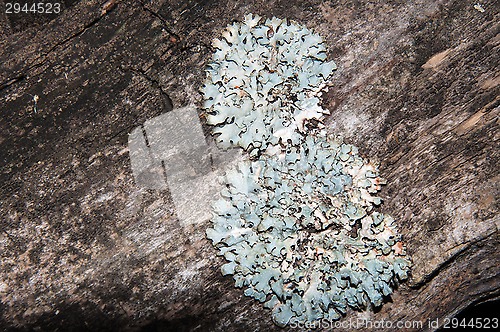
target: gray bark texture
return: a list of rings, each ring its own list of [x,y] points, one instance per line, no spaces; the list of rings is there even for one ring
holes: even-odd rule
[[[267,309],[235,288],[231,276],[222,277],[219,269],[224,262],[204,235],[210,219],[206,218],[187,225],[180,223],[169,190],[142,189],[134,182],[128,148],[128,134],[149,119],[190,104],[201,106],[200,88],[205,77],[204,69],[212,54],[211,40],[227,25],[249,13],[293,19],[323,36],[330,59],[339,65],[323,98],[323,106],[332,112],[324,121],[329,132],[343,135],[346,141],[359,147],[362,155],[381,162],[380,173],[389,183],[381,190],[382,210],[395,218],[414,265],[410,280],[402,284],[378,311],[349,311],[345,320],[361,317],[373,320],[422,321],[424,327],[405,330],[432,330],[427,321],[451,317],[471,304],[497,299],[500,294],[499,258],[499,192],[500,18],[498,2],[484,0],[480,8],[466,0],[412,1],[235,1],[88,1],[61,1],[61,14],[6,15],[3,1],[0,16],[0,329],[10,330],[137,330],[149,325],[163,331],[279,331]],[[208,128],[204,127],[207,144],[214,144]]]

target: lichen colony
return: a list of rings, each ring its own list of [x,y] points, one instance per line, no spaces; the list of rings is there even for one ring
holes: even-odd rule
[[[340,137],[326,134],[321,121],[328,112],[319,105],[319,93],[324,88],[336,66],[333,62],[326,62],[326,51],[321,37],[300,25],[276,18],[264,20],[257,16],[247,15],[243,23],[236,23],[226,28],[221,39],[214,41],[215,53],[207,69],[207,78],[202,91],[208,123],[214,126],[213,133],[218,144],[223,148],[239,146],[248,153],[248,159],[226,173],[226,186],[214,206],[214,217],[206,235],[228,262],[222,266],[222,274],[233,275],[235,286],[244,289],[244,294],[264,303],[271,310],[274,322],[282,327],[292,322],[314,322],[322,319],[337,320],[346,312],[347,307],[358,309],[382,305],[384,297],[389,296],[397,284],[408,277],[410,263],[392,217],[374,210],[382,201],[376,194],[385,180],[379,177],[377,165],[362,158],[355,146],[344,143]]]

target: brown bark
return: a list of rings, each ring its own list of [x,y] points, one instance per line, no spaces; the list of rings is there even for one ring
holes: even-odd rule
[[[128,134],[145,121],[175,108],[202,101],[198,90],[204,78],[204,68],[213,50],[209,43],[228,24],[250,12],[265,16],[288,17],[323,35],[331,58],[339,65],[331,86],[322,99],[332,114],[325,120],[329,131],[343,135],[349,143],[357,145],[365,156],[381,161],[381,175],[389,180],[382,191],[383,211],[395,217],[414,263],[411,277],[378,312],[349,312],[346,318],[366,317],[372,320],[421,321],[426,331],[428,321],[452,316],[469,305],[500,296],[498,217],[499,175],[499,12],[494,3],[484,4],[482,13],[468,1],[358,3],[354,1],[299,1],[252,2],[202,1],[115,1],[114,7],[103,1],[64,1],[61,14],[48,17],[15,17],[2,11],[0,18],[0,221],[0,326],[5,329],[68,329],[136,329],[158,320],[162,327],[189,330],[279,330],[271,321],[269,311],[233,287],[232,278],[220,276],[221,260],[204,235],[208,219],[187,227],[180,224],[168,190],[142,190],[134,182],[127,147]],[[33,96],[39,96],[35,111]]]

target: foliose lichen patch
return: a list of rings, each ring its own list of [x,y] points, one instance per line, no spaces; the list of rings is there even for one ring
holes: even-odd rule
[[[267,148],[269,144],[275,145],[281,142],[299,143],[301,137],[299,133],[305,133],[307,122],[313,119],[319,120],[329,112],[319,106],[318,92],[325,86],[328,78],[336,67],[335,62],[326,62],[326,50],[320,36],[301,26],[277,18],[267,19],[262,24],[259,16],[247,15],[243,23],[235,23],[227,27],[221,39],[214,39],[213,46],[217,48],[207,69],[207,77],[202,91],[208,124],[215,126],[213,132],[216,136],[216,140],[221,147],[239,146],[255,155]]]
[[[346,313],[347,307],[358,309],[382,305],[384,298],[390,295],[397,284],[408,277],[410,262],[392,217],[374,210],[382,201],[376,194],[385,180],[379,177],[377,165],[362,158],[355,146],[344,143],[340,137],[326,135],[322,130],[301,126],[298,120],[321,119],[316,96],[324,85],[334,66],[329,65],[327,72],[309,72],[308,85],[301,84],[298,78],[303,72],[304,49],[312,46],[302,38],[294,36],[299,31],[306,31],[302,35],[315,36],[316,45],[322,45],[321,38],[303,27],[274,18],[259,25],[260,17],[247,16],[244,23],[231,25],[226,32],[225,42],[216,40],[215,45],[219,52],[236,47],[236,50],[213,56],[218,61],[217,68],[226,68],[233,62],[232,57],[237,52],[241,64],[254,63],[253,57],[273,58],[278,42],[266,42],[265,47],[257,53],[253,53],[258,47],[247,47],[248,40],[256,37],[255,31],[274,31],[256,35],[271,38],[280,31],[288,49],[300,50],[287,60],[290,64],[284,79],[290,88],[275,92],[280,108],[274,108],[269,101],[269,90],[263,90],[263,84],[251,84],[255,69],[251,66],[240,66],[241,76],[249,79],[233,89],[246,91],[236,97],[234,92],[228,93],[230,79],[220,81],[220,70],[211,65],[208,70],[208,79],[204,89],[205,105],[216,113],[208,121],[215,126],[214,132],[222,146],[240,145],[255,157],[242,162],[225,174],[226,187],[221,193],[222,198],[214,202],[214,214],[211,227],[207,229],[207,236],[228,262],[221,267],[224,275],[232,274],[237,288],[244,288],[244,294],[256,299],[272,310],[272,318],[277,325],[284,326],[292,322],[314,322],[323,319],[338,320]],[[297,95],[306,96],[311,103],[298,103]],[[317,60],[320,68],[325,58]],[[267,100],[255,105],[254,100]],[[324,55],[324,46],[318,47]],[[244,100],[251,100],[247,107]],[[285,136],[273,135],[286,132]]]

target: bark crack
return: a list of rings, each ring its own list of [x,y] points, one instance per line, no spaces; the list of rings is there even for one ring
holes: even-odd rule
[[[491,237],[494,237],[498,233],[496,230],[490,233],[479,237],[472,240],[467,241],[463,243],[463,247],[455,252],[447,259],[443,262],[439,264],[436,268],[429,273],[423,276],[421,280],[408,286],[413,289],[418,290],[424,286],[428,283],[449,266],[458,258],[471,247],[474,245],[484,241]]]
[[[139,1],[143,10],[158,19],[163,23],[165,30],[166,31],[172,36],[179,40],[181,39],[179,35],[176,33],[174,31],[169,24],[167,19],[163,17],[160,13],[154,11],[146,6],[146,5],[143,1]]]
[[[0,83],[0,91],[1,91],[25,79],[27,77],[23,74],[21,74],[16,77],[9,79],[8,78],[6,82]]]
[[[173,109],[173,104],[171,99],[167,93],[164,90],[159,80],[155,79],[148,75],[147,71],[141,68],[137,69],[136,68],[120,66],[119,69],[123,72],[130,72],[137,75],[142,77],[147,80],[154,89],[158,90],[162,98],[162,102],[166,111],[169,111]]]
[[[34,69],[41,67],[48,59],[51,54],[58,48],[70,42],[74,39],[78,37],[96,25],[107,13],[101,13],[98,17],[94,18],[90,23],[85,24],[83,28],[67,37],[63,40],[54,44],[48,51],[43,53],[35,58],[27,67],[24,71],[13,78],[9,78],[5,81],[0,84],[0,91],[4,90],[10,86],[23,80],[28,76],[28,73]]]

